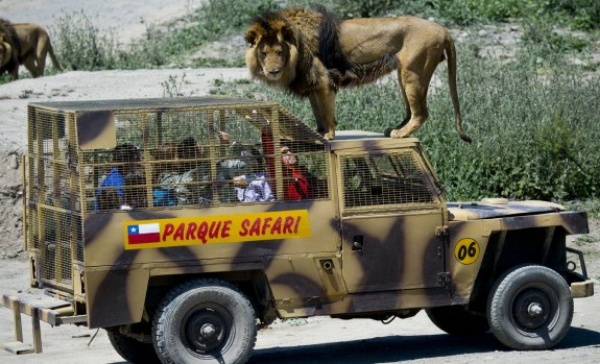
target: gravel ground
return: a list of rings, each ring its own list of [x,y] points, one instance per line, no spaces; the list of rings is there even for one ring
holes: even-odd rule
[[[576,300],[573,328],[561,344],[553,350],[519,352],[506,350],[489,334],[480,337],[462,340],[444,334],[432,324],[423,313],[406,320],[398,319],[387,325],[367,320],[346,321],[323,318],[278,322],[259,333],[256,350],[250,363],[393,363],[406,362],[441,363],[562,363],[566,362],[597,363],[600,356],[600,294],[590,298]],[[26,145],[26,104],[33,101],[110,99],[165,96],[165,82],[176,80],[178,91],[186,95],[206,95],[213,86],[215,79],[232,80],[248,77],[245,69],[172,69],[164,70],[109,71],[95,72],[66,72],[55,76],[20,80],[0,86],[0,166],[0,225],[0,293],[30,292],[25,254],[21,251],[22,232],[21,221],[20,175],[16,165]],[[101,29],[116,29],[123,38],[132,41],[143,35],[146,27],[185,17],[191,9],[201,5],[202,1],[153,0],[137,1],[114,0],[110,1],[64,0],[57,1],[37,0],[0,0],[0,15],[14,22],[39,22],[52,28],[59,17],[82,10],[91,17],[101,19]],[[0,360],[3,364],[18,363],[120,363],[124,362],[110,346],[105,332],[70,326],[54,328],[42,323],[44,354],[17,357],[0,350]],[[599,224],[592,221],[592,232],[586,244],[571,243],[586,250],[590,275],[597,280],[600,276]],[[0,342],[12,341],[12,317],[9,310],[0,309]],[[28,321],[24,319],[26,341],[30,338]],[[509,29],[512,38],[515,29]]]

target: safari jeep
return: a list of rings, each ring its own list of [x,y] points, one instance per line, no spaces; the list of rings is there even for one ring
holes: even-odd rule
[[[44,296],[3,295],[3,305],[14,311],[16,340],[3,346],[16,353],[41,352],[40,319],[53,325],[74,324],[106,329],[112,345],[123,358],[131,362],[196,363],[242,363],[250,359],[259,329],[276,320],[321,315],[342,319],[365,318],[386,321],[395,317],[407,318],[424,309],[434,324],[451,335],[479,335],[491,330],[500,342],[513,349],[547,349],[560,342],[571,326],[574,298],[594,295],[581,252],[566,246],[566,235],[589,232],[585,212],[571,212],[554,203],[491,198],[475,202],[447,202],[441,185],[418,139],[390,139],[374,133],[340,132],[334,141],[327,141],[276,103],[211,97],[189,98],[32,103],[28,107],[28,150],[25,166],[24,201],[25,245],[29,254],[31,285],[44,291]],[[21,313],[33,317],[33,348],[22,343]]]

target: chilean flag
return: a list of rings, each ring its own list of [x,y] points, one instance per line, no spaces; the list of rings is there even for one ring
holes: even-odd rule
[[[160,223],[151,223],[147,224],[129,225],[128,228],[128,244],[136,244],[157,243],[161,241],[160,236]]]

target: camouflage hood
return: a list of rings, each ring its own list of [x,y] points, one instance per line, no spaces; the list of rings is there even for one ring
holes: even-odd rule
[[[564,207],[558,204],[542,201],[512,201],[501,198],[488,198],[480,201],[472,202],[448,202],[448,209],[450,213],[450,221],[460,221],[495,218],[510,216],[527,215],[563,211]]]

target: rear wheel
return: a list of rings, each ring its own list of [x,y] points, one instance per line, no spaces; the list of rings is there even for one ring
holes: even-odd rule
[[[245,363],[251,355],[256,339],[257,332],[255,314],[250,302],[237,288],[225,282],[214,280],[194,280],[183,284],[173,289],[161,303],[154,317],[153,334],[155,349],[163,363]]]
[[[152,343],[145,343],[120,333],[117,327],[114,329],[108,329],[107,332],[108,337],[111,344],[117,353],[124,359],[131,363],[138,364],[148,364],[161,363],[155,351]]]
[[[484,316],[469,312],[462,306],[446,306],[442,307],[435,307],[426,310],[428,316],[433,323],[440,329],[451,335],[460,336],[472,336],[482,334],[489,331],[489,325],[486,317]]]
[[[535,265],[528,265],[512,269],[499,278],[492,290],[488,302],[488,318],[492,331],[499,341],[510,348],[523,350],[546,349],[552,347],[562,340],[570,328],[573,315],[573,301],[569,286],[562,276],[553,270],[546,267]]]

